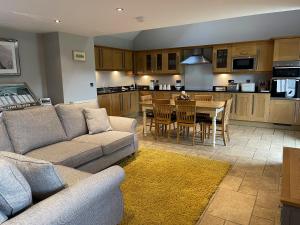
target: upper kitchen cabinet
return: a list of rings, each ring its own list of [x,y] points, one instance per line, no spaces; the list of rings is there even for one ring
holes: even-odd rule
[[[132,71],[133,69],[133,55],[132,51],[125,50],[124,53],[124,70],[127,71]]]
[[[227,45],[223,45],[221,46],[214,46],[213,49],[213,72],[216,73],[226,73],[231,72],[231,46]]]
[[[252,43],[241,43],[233,44],[232,47],[232,57],[237,57],[252,56],[256,56],[257,54],[257,47],[255,42],[250,42]]]
[[[168,74],[178,74],[182,72],[182,69],[180,64],[181,56],[181,50],[179,49],[167,49],[162,51],[162,72]]]
[[[95,64],[96,70],[104,70],[109,71],[113,70],[124,71],[132,71],[132,51],[120,49],[105,47],[95,46],[94,51],[95,49]]]
[[[152,52],[148,51],[150,52],[146,52],[144,58],[145,56],[145,63],[144,67],[145,67],[144,71],[147,73],[152,73],[154,69],[154,58],[152,54]]]
[[[135,73],[139,75],[146,73],[145,72],[145,62],[146,64],[145,58],[146,52],[140,51],[134,53],[134,63]]]
[[[268,71],[272,71],[273,57],[274,44],[273,41],[264,41],[262,42],[258,42],[257,45],[257,71],[260,72]]]
[[[286,38],[284,39],[279,39],[275,40],[274,45],[274,54],[273,61],[285,61],[300,60],[300,38]]]
[[[163,57],[162,50],[156,50],[152,52],[153,62],[153,71],[156,73],[162,73],[163,69]]]

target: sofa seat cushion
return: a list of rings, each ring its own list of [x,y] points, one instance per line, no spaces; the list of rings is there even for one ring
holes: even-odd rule
[[[72,141],[66,141],[36,149],[26,154],[27,156],[48,161],[52,162],[54,164],[58,164],[71,167],[77,167],[88,162],[98,158],[102,156],[103,154],[101,146],[91,143],[80,143]]]
[[[71,186],[86,178],[90,177],[92,174],[75,169],[68,167],[60,165],[55,165],[55,167],[60,175],[63,179],[67,186]]]
[[[7,132],[5,125],[3,122],[2,118],[0,118],[0,151],[7,151],[12,152],[14,151],[8,135]]]
[[[98,145],[101,146],[103,151],[104,155],[108,155],[122,148],[134,143],[134,135],[133,133],[117,131],[107,131],[109,132],[105,132],[92,135],[84,135],[73,139],[73,141],[87,143],[93,143]]]
[[[98,104],[95,100],[90,102],[83,103],[69,104],[59,104],[55,106],[56,111],[62,123],[68,138],[70,140],[81,135],[87,134],[88,130],[86,122],[83,111],[84,108],[91,108],[96,109],[98,108]]]
[[[42,107],[36,107],[28,109],[22,110],[10,111],[6,111],[3,113],[3,117],[8,133],[13,145],[15,152],[21,154],[25,154],[33,149],[41,147],[62,141],[66,139],[66,135],[59,119],[53,106],[46,106]]]

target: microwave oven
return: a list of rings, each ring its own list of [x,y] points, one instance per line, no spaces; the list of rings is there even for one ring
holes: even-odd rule
[[[232,60],[232,70],[235,71],[255,71],[256,69],[256,57],[252,56],[248,56],[246,57],[234,57]]]

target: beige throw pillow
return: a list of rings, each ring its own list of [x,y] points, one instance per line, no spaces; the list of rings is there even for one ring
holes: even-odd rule
[[[23,175],[29,184],[30,185],[33,197],[38,200],[42,200],[57,192],[61,190],[65,187],[65,183],[59,175],[52,163],[46,161],[35,159],[18,154],[9,152],[0,152],[0,159],[3,159],[15,165]]]
[[[24,177],[15,165],[6,160],[0,159],[0,201],[1,219],[3,222],[6,218],[6,216],[10,217],[31,205],[32,203],[32,196],[30,187],[28,183]]]
[[[89,134],[94,134],[112,130],[111,124],[110,124],[108,116],[105,108],[96,109],[92,109],[89,108],[85,109],[84,108],[84,113],[88,128],[89,132]]]

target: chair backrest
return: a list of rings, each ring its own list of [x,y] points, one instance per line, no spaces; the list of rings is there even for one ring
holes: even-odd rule
[[[173,106],[170,104],[170,100],[168,99],[154,99],[153,102],[153,104],[154,118],[157,123],[167,123],[171,122],[173,110]]]
[[[175,102],[176,108],[176,118],[178,123],[185,124],[195,124],[196,120],[196,101],[191,100],[191,101],[180,100],[176,100]]]
[[[172,94],[171,97],[171,99],[175,100],[173,101],[177,100],[177,98],[181,95],[179,94]]]
[[[227,100],[226,100],[222,116],[222,124],[224,125],[228,125],[229,121],[230,114],[232,102],[232,98],[231,98]]]
[[[140,96],[140,99],[143,103],[143,101],[147,101],[152,100],[152,95],[142,95],[144,96]]]
[[[194,100],[199,101],[213,101],[213,96],[211,95],[194,95]]]

